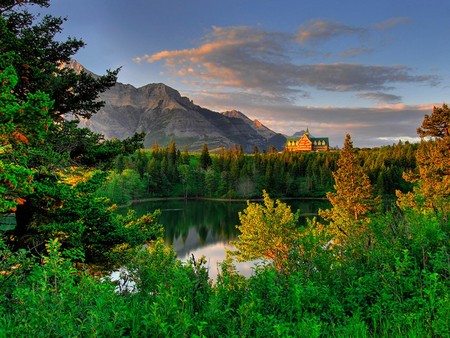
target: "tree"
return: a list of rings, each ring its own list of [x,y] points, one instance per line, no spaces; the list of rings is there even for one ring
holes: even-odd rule
[[[212,164],[212,159],[211,159],[207,145],[208,144],[203,144],[201,154],[199,160],[199,165],[202,169],[207,170]]]
[[[187,165],[191,164],[190,163],[190,155],[188,149],[189,148],[185,145],[181,154],[181,163]]]
[[[72,56],[85,45],[82,40],[70,38],[62,42],[56,41],[55,36],[62,31],[61,27],[65,19],[45,15],[40,22],[36,22],[37,16],[26,11],[13,11],[8,5],[11,1],[0,3],[2,14],[0,22],[1,50],[2,54],[9,54],[11,63],[18,75],[19,81],[15,89],[15,95],[20,99],[24,99],[29,92],[44,91],[55,101],[53,108],[50,113],[55,120],[62,121],[65,114],[71,114],[77,118],[81,117],[88,118],[102,107],[103,102],[98,100],[98,94],[114,84],[119,70],[109,71],[106,76],[94,77],[85,71],[77,72],[66,65],[70,63]],[[27,3],[34,3],[40,5],[43,1],[32,1],[28,2],[16,1],[16,5]],[[44,4],[48,6],[49,0]]]
[[[106,180],[106,175],[95,170],[109,167],[117,154],[133,151],[139,144],[139,136],[126,142],[104,140],[102,136],[76,126],[78,118],[90,118],[104,103],[98,100],[99,93],[114,85],[118,70],[108,71],[107,75],[98,77],[84,71],[78,72],[67,66],[71,58],[84,44],[81,40],[70,39],[60,42],[54,38],[61,30],[64,19],[46,16],[39,21],[37,15],[29,13],[23,5],[32,4],[48,6],[49,1],[30,1],[9,0],[0,2],[0,104],[0,200],[7,201],[0,204],[0,212],[15,211],[16,225],[7,238],[14,247],[33,247],[37,252],[45,250],[45,242],[51,237],[59,236],[64,248],[78,248],[90,259],[95,259],[116,245],[134,242],[132,238],[154,238],[156,233],[151,229],[156,223],[154,219],[143,226],[131,226],[118,219],[102,198],[97,198],[95,193]],[[137,220],[134,224],[143,224]]]
[[[26,152],[28,147],[37,145],[44,141],[48,128],[51,121],[48,117],[48,111],[52,104],[48,96],[41,92],[33,94],[29,93],[25,101],[21,102],[12,94],[17,84],[18,80],[17,74],[12,66],[4,66],[5,59],[0,56],[0,69],[4,69],[0,73],[0,107],[2,107],[0,114],[0,193],[1,197],[0,206],[0,212],[17,211],[17,206],[27,202],[23,197],[33,192],[32,180],[34,172],[27,166],[26,157],[22,155]]]
[[[338,168],[333,174],[335,182],[334,186],[335,192],[328,192],[327,197],[332,205],[332,209],[318,211],[320,216],[330,222],[330,229],[334,236],[335,242],[349,239],[352,237],[357,237],[359,233],[363,233],[369,220],[366,216],[376,206],[381,202],[379,198],[373,199],[372,194],[372,188],[369,178],[360,165],[354,151],[351,137],[348,133],[344,143],[344,147],[337,162]]]
[[[190,173],[191,169],[189,165],[185,164],[181,164],[178,168],[179,174],[180,172],[180,177],[183,188],[184,196],[185,199],[187,199],[188,195],[188,191],[189,193],[191,189],[190,182]]]
[[[169,146],[166,147],[166,160],[167,158],[166,167],[166,174],[171,184],[173,184],[177,182],[179,178],[179,175],[177,167],[178,161],[176,144],[173,138],[172,138],[170,142]]]
[[[417,131],[422,140],[419,148],[416,153],[416,159],[418,172],[405,173],[404,178],[408,181],[416,184],[412,191],[406,194],[396,191],[399,198],[398,204],[402,207],[414,207],[424,211],[431,211],[439,215],[444,222],[448,219],[450,211],[450,136],[449,132],[450,118],[450,108],[445,104],[441,107],[434,107],[433,111],[431,115],[425,115],[422,125]],[[424,140],[427,136],[430,140]]]
[[[443,104],[442,107],[438,107],[434,106],[433,111],[431,115],[426,114],[422,123],[421,127],[417,129],[417,132],[421,138],[427,137],[428,136],[437,139],[446,139],[450,137],[450,110],[447,104]]]
[[[236,227],[241,233],[234,244],[237,249],[235,255],[239,261],[247,261],[257,259],[270,259],[280,272],[288,265],[289,259],[297,247],[301,233],[298,225],[299,211],[294,214],[288,205],[279,201],[274,202],[270,197],[266,191],[263,191],[264,204],[247,202],[247,207],[243,212],[239,212],[240,225]]]
[[[35,4],[44,7],[49,7],[49,4],[50,0],[2,0],[0,3],[0,14],[11,10],[16,6],[24,6],[30,4]]]

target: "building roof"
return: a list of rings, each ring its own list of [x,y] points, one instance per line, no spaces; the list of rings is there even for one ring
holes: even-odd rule
[[[327,137],[313,137],[306,133],[299,137],[289,138],[287,138],[287,142],[293,141],[297,141],[301,139],[304,135],[305,136],[312,142],[316,141],[322,143],[323,140],[325,143],[325,145],[329,146],[329,138]]]
[[[328,147],[329,143],[329,139],[326,137],[323,137],[319,138],[309,138],[314,144],[314,140],[315,141],[319,142],[319,140],[322,144],[323,140]]]

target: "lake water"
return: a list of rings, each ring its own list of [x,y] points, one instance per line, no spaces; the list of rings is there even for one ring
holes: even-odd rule
[[[160,223],[164,225],[165,231],[165,241],[168,245],[172,245],[179,259],[185,260],[193,255],[196,259],[204,255],[207,259],[210,276],[213,280],[217,276],[218,268],[217,263],[225,260],[226,249],[233,250],[232,241],[238,240],[239,233],[235,226],[239,224],[238,212],[244,210],[247,206],[246,202],[240,201],[227,202],[223,201],[197,200],[160,200],[133,204],[130,208],[134,209],[139,216],[157,209],[161,210]],[[301,224],[306,224],[306,217],[312,217],[317,214],[319,208],[325,209],[330,207],[330,203],[325,200],[302,199],[282,201],[291,206],[293,213],[299,208],[303,216],[299,220]],[[248,263],[237,263],[236,266],[241,273],[247,276],[251,274],[254,262]]]

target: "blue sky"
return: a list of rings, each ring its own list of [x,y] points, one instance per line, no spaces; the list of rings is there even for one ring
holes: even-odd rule
[[[351,134],[355,146],[364,147],[395,143],[399,140],[416,140],[416,128],[420,126],[424,114],[431,113],[433,106],[448,102],[450,87],[450,0],[382,0],[372,1],[350,0],[284,0],[176,0],[79,0],[75,1],[53,0],[49,9],[39,11],[67,18],[61,38],[69,36],[83,39],[87,45],[75,57],[85,68],[102,75],[105,70],[122,66],[118,81],[138,87],[150,83],[162,82],[176,89],[199,105],[217,111],[237,109],[252,119],[257,119],[273,130],[288,135],[306,128],[316,137],[330,137],[330,144],[342,146],[347,131]]]

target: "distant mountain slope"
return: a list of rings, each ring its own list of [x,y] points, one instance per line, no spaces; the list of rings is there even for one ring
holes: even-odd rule
[[[241,119],[259,134],[263,136],[267,139],[274,137],[277,133],[268,128],[261,123],[260,121],[256,120],[252,121],[245,115],[241,112],[234,110],[230,110],[232,111],[228,111],[221,113],[224,115],[228,117]]]
[[[291,136],[289,137],[292,138],[299,138],[304,135],[306,131],[304,130],[300,130],[302,131],[296,132]]]
[[[271,144],[280,151],[284,148],[286,138],[264,126],[258,120],[252,121],[240,112],[234,111],[218,113],[196,105],[186,97],[182,97],[176,90],[161,83],[155,84],[149,84],[139,88],[119,83],[101,95],[100,99],[106,102],[105,106],[89,120],[83,120],[81,124],[96,132],[103,134],[107,139],[114,138],[122,139],[131,136],[136,132],[145,132],[146,136],[144,142],[145,147],[148,148],[157,143],[162,146],[167,145],[173,137],[180,150],[186,145],[191,152],[200,150],[205,142],[211,151],[221,147],[226,148],[241,145],[245,152],[252,152],[255,145],[260,150],[267,150]]]

